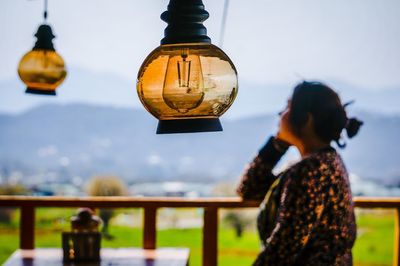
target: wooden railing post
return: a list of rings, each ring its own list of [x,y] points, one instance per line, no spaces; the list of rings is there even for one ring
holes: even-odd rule
[[[395,218],[395,230],[394,241],[395,241],[394,245],[393,264],[395,266],[400,266],[400,208],[398,208],[396,209]]]
[[[34,249],[34,238],[35,218],[35,211],[34,206],[22,206],[20,209],[20,249]]]
[[[156,247],[156,218],[157,208],[153,207],[145,207],[144,209],[144,213],[143,228],[144,226],[143,235],[143,248],[146,249],[155,249]]]
[[[202,257],[203,261],[203,266],[217,266],[218,244],[218,208],[214,207],[205,207],[204,210],[203,238],[203,253]]]

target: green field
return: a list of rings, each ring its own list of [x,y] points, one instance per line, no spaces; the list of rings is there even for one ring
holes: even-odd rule
[[[356,265],[391,265],[393,253],[394,235],[394,212],[382,211],[369,211],[357,214],[358,236],[355,247],[353,249],[354,260]],[[250,265],[256,256],[259,249],[259,244],[257,234],[251,227],[244,232],[242,238],[237,238],[233,230],[224,223],[220,221],[219,236],[219,265]],[[69,228],[68,218],[74,211],[69,209],[38,209],[36,219],[36,239],[35,243],[37,247],[60,247],[61,241],[61,232]],[[157,241],[157,246],[180,247],[190,247],[190,265],[201,265],[201,228],[185,229],[175,229],[167,228],[158,230]],[[119,222],[114,222],[110,230],[113,240],[102,240],[102,247],[137,247],[141,246],[142,232],[140,226],[132,227]],[[0,264],[2,264],[13,251],[18,248],[18,211],[10,224],[0,224]],[[137,210],[131,213],[137,222],[141,220],[141,211]]]

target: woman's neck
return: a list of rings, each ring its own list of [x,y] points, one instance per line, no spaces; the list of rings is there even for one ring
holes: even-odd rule
[[[296,146],[298,149],[302,157],[303,158],[318,151],[327,147],[329,147],[329,143],[319,140],[321,139],[315,138],[311,138],[307,140],[304,140]]]

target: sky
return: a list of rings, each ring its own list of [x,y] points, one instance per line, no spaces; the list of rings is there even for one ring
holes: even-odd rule
[[[303,79],[315,79],[327,81],[340,81],[365,90],[400,90],[400,0],[299,0],[295,1],[283,0],[230,0],[225,34],[222,47],[235,64],[239,74],[239,83],[268,84],[280,84],[288,87]],[[117,76],[132,83],[132,90],[134,90],[138,70],[145,57],[160,44],[166,24],[160,18],[160,14],[167,8],[168,0],[49,0],[49,21],[56,36],[54,43],[57,50],[64,59],[68,69],[83,69]],[[0,0],[0,82],[18,79],[16,70],[21,56],[32,48],[35,41],[33,35],[42,22],[43,0]],[[220,41],[220,29],[224,0],[203,0],[210,17],[205,23],[213,43],[218,45]],[[5,92],[8,88],[0,88],[0,95]],[[62,86],[69,86],[67,79]]]

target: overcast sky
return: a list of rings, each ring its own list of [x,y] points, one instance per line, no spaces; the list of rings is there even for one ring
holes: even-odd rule
[[[223,49],[231,58],[239,71],[239,82],[248,81],[261,84],[284,84],[289,86],[301,79],[339,80],[366,89],[400,88],[400,0],[298,0],[294,1],[282,0],[269,1],[265,0],[231,0],[230,3]],[[56,35],[55,46],[57,50],[64,58],[68,68],[78,68],[114,74],[134,83],[139,68],[146,55],[159,45],[166,24],[159,18],[169,2],[164,0],[49,0],[49,21]],[[0,80],[17,79],[17,65],[22,55],[32,48],[35,41],[33,36],[42,20],[43,0],[0,0]],[[224,0],[202,0],[211,16],[205,23],[213,43],[218,45],[220,37],[220,27]]]

